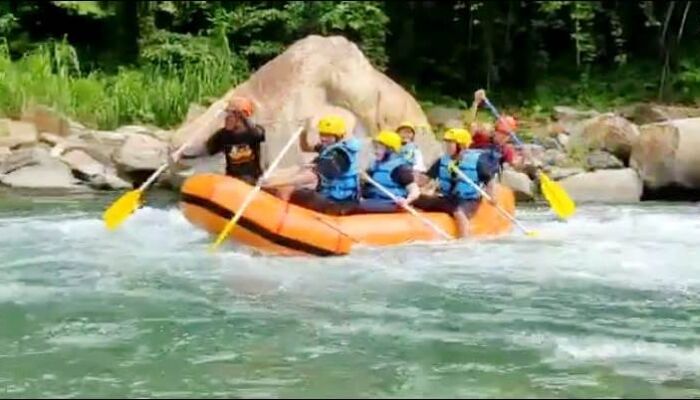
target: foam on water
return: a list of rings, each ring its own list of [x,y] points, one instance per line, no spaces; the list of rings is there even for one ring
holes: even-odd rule
[[[525,209],[517,215],[541,236],[532,239],[515,231],[506,237],[435,244],[420,243],[382,249],[363,248],[344,258],[263,257],[229,243],[213,255],[206,250],[213,238],[191,226],[176,209],[144,207],[113,233],[104,229],[99,212],[79,211],[0,216],[0,310],[4,319],[0,334],[0,358],[16,367],[10,370],[0,366],[0,379],[11,393],[45,395],[161,396],[176,393],[186,396],[421,396],[631,396],[700,395],[700,317],[699,219],[697,205],[655,206],[581,207],[576,217],[567,223],[557,222],[546,209]]]

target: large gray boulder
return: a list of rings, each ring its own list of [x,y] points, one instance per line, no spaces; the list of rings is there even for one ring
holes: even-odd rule
[[[601,114],[594,110],[579,110],[566,106],[555,106],[553,109],[553,117],[556,122],[549,127],[550,134],[555,134],[564,133],[568,135],[579,135],[583,130],[586,121]]]
[[[138,135],[147,135],[164,142],[168,142],[172,134],[170,131],[164,130],[154,127],[150,127],[138,125],[128,125],[117,128],[115,132],[123,134],[127,136]]]
[[[451,127],[457,122],[461,126],[461,122],[464,111],[459,109],[440,106],[437,106],[426,109],[426,116],[428,121],[432,126],[439,127]]]
[[[22,167],[4,175],[0,176],[0,183],[15,188],[46,189],[56,189],[79,190],[85,188],[79,185],[80,182],[73,176],[69,167],[59,160],[50,156],[47,150],[40,148],[36,148],[32,150],[39,152],[36,156],[38,163]]]
[[[12,153],[9,147],[4,146],[0,146],[0,163],[4,162],[11,154]]]
[[[542,159],[542,164],[549,166],[564,166],[569,164],[572,162],[569,158],[564,152],[554,149],[549,149],[544,152]]]
[[[501,177],[500,183],[510,188],[514,191],[517,201],[532,201],[534,198],[533,187],[533,183],[529,176],[524,173],[507,168],[503,170]]]
[[[165,175],[165,183],[174,188],[180,188],[186,179],[196,174],[209,172],[224,173],[225,171],[225,157],[220,153],[213,156],[206,156],[185,160],[180,160],[177,164],[177,168],[169,168],[164,175]]]
[[[691,189],[700,189],[700,118],[689,118],[642,126],[640,137],[633,150],[630,163],[639,173],[643,180],[646,187],[653,189],[676,186]]]
[[[0,161],[0,174],[6,174],[26,166],[35,165],[40,163],[40,153],[42,149],[29,147],[25,148],[21,148],[11,151],[4,155]]]
[[[622,116],[639,125],[649,124],[678,119],[696,118],[700,117],[700,108],[690,107],[671,106],[658,104],[642,103],[624,107],[619,111]]]
[[[122,146],[118,149],[114,155],[114,161],[119,169],[126,172],[141,171],[153,171],[159,168],[163,164],[167,162],[168,147],[167,144],[150,136],[142,134],[130,134]]]
[[[638,127],[627,120],[621,117],[611,113],[606,113],[585,121],[582,129],[580,133],[571,134],[569,148],[575,148],[580,147],[589,150],[604,150],[614,155],[625,163],[629,160],[632,149],[639,137],[639,131]]]
[[[38,140],[38,132],[36,128],[32,123],[21,121],[16,121],[8,119],[0,119],[0,146],[12,149],[21,146],[35,144]]]
[[[551,167],[546,170],[548,176],[552,179],[556,181],[572,176],[585,173],[586,172],[583,168],[575,167],[558,167],[554,166],[556,167]]]
[[[611,169],[615,169],[624,168],[624,164],[617,158],[613,155],[607,152],[600,150],[595,150],[586,156],[586,163],[589,170]]]
[[[63,136],[68,136],[71,132],[71,128],[75,126],[81,126],[78,124],[71,124],[71,121],[66,117],[57,111],[49,107],[41,105],[34,105],[25,109],[21,117],[21,120],[33,124],[39,132],[47,132]]]
[[[575,175],[564,179],[560,181],[561,186],[566,190],[574,201],[579,202],[616,203],[628,203],[640,201],[643,190],[643,185],[641,180],[636,171],[630,168],[625,169],[601,170]]]
[[[61,160],[70,167],[74,175],[82,180],[87,182],[89,186],[95,189],[102,189],[107,190],[112,189],[117,190],[131,188],[131,184],[118,177],[114,168],[103,165],[82,150],[70,150],[61,156]]]
[[[113,155],[122,148],[129,136],[129,134],[123,132],[103,131],[94,131],[90,130],[77,135],[72,135],[67,138],[70,145],[66,146],[66,149],[75,148],[79,148],[87,152],[93,158],[99,162],[106,165],[113,163]]]

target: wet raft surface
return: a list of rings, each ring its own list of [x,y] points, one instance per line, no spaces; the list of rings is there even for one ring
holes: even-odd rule
[[[205,251],[212,238],[191,226],[175,208],[144,208],[115,233],[104,232],[99,217],[103,204],[90,199],[0,206],[0,316],[0,384],[6,397],[52,396],[81,397],[341,396],[550,397],[695,397],[700,396],[700,247],[696,245],[700,232],[697,206],[583,207],[577,219],[566,225],[552,221],[546,209],[523,210],[519,214],[544,237],[531,240],[514,233],[500,239],[435,246],[424,244],[376,250],[364,249],[348,257],[314,258],[253,257],[246,251],[229,245],[213,256]]]

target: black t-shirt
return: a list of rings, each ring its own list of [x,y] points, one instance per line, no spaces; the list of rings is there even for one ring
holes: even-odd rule
[[[265,141],[265,129],[258,125],[254,125],[247,129],[241,132],[232,132],[225,129],[222,129],[215,133],[207,142],[207,150],[210,155],[220,152],[224,153],[226,161],[226,172],[229,176],[251,180],[257,180],[262,174],[260,155],[261,143]]]

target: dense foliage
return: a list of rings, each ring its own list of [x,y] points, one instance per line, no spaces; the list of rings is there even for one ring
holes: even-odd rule
[[[509,103],[539,109],[561,102],[600,105],[640,100],[694,101],[700,89],[700,61],[693,45],[700,32],[700,8],[689,1],[508,1],[410,1],[406,2],[354,1],[207,1],[155,1],[151,2],[85,1],[0,2],[0,114],[15,115],[30,101],[52,104],[91,125],[109,127],[132,121],[170,125],[180,122],[190,102],[200,102],[222,93],[295,41],[309,34],[341,34],[356,42],[375,65],[425,100],[465,103],[477,87],[486,87],[501,104]]]

